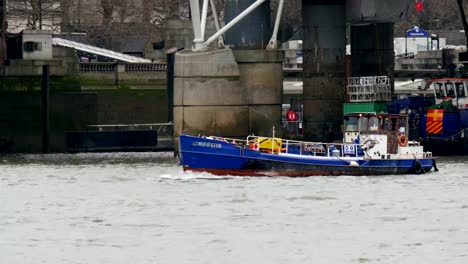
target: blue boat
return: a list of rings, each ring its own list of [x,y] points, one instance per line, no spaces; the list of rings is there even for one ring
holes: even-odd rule
[[[385,129],[389,123],[400,121],[397,115],[371,115],[362,117],[358,120],[363,121],[359,131],[345,131],[345,135],[349,140],[351,136],[355,138],[349,143],[346,139],[339,143],[332,143],[310,142],[282,139],[274,137],[267,137],[249,136],[244,140],[210,136],[209,137],[184,135],[179,135],[179,153],[184,171],[206,172],[216,175],[251,176],[282,176],[297,177],[320,176],[338,176],[342,175],[359,176],[413,174],[422,174],[437,169],[435,160],[430,152],[424,152],[422,146],[416,141],[408,141],[404,131],[404,127],[390,126],[390,130],[398,128],[398,131],[390,131]]]

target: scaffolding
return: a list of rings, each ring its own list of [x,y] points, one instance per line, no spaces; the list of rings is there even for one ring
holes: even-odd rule
[[[347,94],[349,102],[387,102],[392,100],[392,95],[390,78],[386,76],[371,76],[367,77],[351,77],[348,79]]]

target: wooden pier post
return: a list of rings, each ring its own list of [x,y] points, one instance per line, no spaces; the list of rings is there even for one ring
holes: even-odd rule
[[[174,98],[174,84],[175,62],[175,54],[177,53],[178,49],[176,48],[172,48],[167,51],[167,67],[166,71],[167,77],[167,94],[168,116],[168,122],[173,122],[174,120],[173,114]]]
[[[43,65],[42,88],[42,152],[45,153],[49,153],[49,65]]]

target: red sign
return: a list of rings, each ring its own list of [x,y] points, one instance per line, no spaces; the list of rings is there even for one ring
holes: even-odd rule
[[[286,114],[287,121],[296,121],[298,120],[298,116],[296,112],[290,109],[289,109]]]
[[[431,134],[441,134],[443,131],[443,122],[444,110],[442,109],[431,109],[427,111],[426,126],[426,133]]]

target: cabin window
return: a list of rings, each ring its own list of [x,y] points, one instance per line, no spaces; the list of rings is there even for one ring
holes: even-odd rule
[[[380,130],[386,130],[386,124],[387,118],[382,119],[381,117],[380,124]]]
[[[405,118],[401,118],[396,120],[398,123],[398,130],[401,132],[406,132],[406,130],[407,120]],[[399,130],[404,130],[402,131]]]
[[[455,97],[455,91],[454,87],[452,83],[446,83],[446,96],[453,97]]]
[[[380,120],[376,117],[371,117],[369,120],[369,131],[378,131],[379,121]]]
[[[389,131],[396,131],[397,129],[397,125],[398,119],[394,118],[385,118],[384,123],[382,127],[384,130]]]
[[[367,131],[368,125],[368,118],[364,117],[361,117],[359,120],[358,126],[358,130],[361,131]]]
[[[443,85],[440,83],[435,83],[434,85],[434,89],[436,98],[441,99],[445,96],[444,90],[443,89]]]
[[[345,122],[346,125],[345,130],[348,131],[358,131],[358,118],[356,117],[347,117],[347,118]]]
[[[460,82],[455,84],[457,89],[456,88],[457,97],[460,98],[465,98],[466,96],[465,90],[464,83]]]

